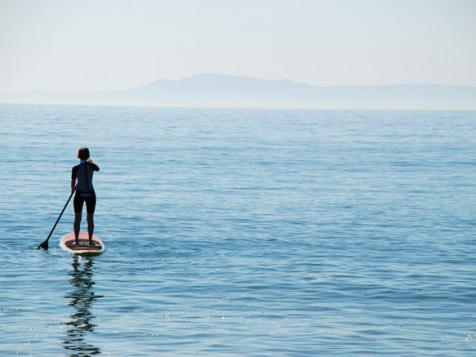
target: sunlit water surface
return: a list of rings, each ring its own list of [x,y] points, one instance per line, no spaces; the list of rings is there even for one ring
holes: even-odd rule
[[[476,112],[426,112],[116,108],[1,105],[0,112],[0,355],[149,356],[153,355],[338,356],[476,356]],[[45,239],[69,194],[70,168],[76,163],[75,148],[87,144],[101,169],[94,179],[97,195],[96,232],[108,245],[105,254],[92,258],[74,258],[57,247],[61,236],[72,230],[72,206],[68,208],[51,240],[48,252],[33,249]]]

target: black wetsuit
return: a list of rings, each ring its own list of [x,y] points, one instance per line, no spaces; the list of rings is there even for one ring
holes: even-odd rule
[[[77,180],[75,197],[74,198],[74,209],[75,213],[81,213],[83,206],[84,202],[86,202],[87,213],[93,214],[95,209],[96,201],[96,197],[94,189],[92,182],[93,176],[93,171],[99,171],[99,168],[95,163],[85,161],[77,165],[72,168],[72,179],[74,183]]]

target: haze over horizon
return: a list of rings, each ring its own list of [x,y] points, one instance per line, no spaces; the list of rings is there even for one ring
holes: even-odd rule
[[[65,92],[75,93],[87,92],[92,93],[96,92],[123,91],[127,91],[139,89],[162,82],[181,82],[191,80],[198,78],[217,77],[232,79],[247,79],[251,81],[284,82],[294,85],[303,85],[324,88],[337,88],[341,87],[360,88],[382,88],[395,86],[418,85],[443,86],[476,89],[476,85],[450,85],[439,83],[407,82],[399,82],[374,85],[343,84],[331,85],[322,85],[300,81],[296,81],[289,78],[273,78],[267,79],[255,77],[247,75],[241,75],[221,73],[211,72],[205,73],[196,73],[177,78],[162,78],[152,79],[136,86],[125,88],[110,89],[78,90],[73,89],[67,90],[57,89],[59,90],[38,88],[26,90],[17,90],[0,92],[0,94],[23,94],[31,92],[56,92],[60,93]]]
[[[297,108],[332,109],[429,109],[476,110],[476,87],[426,84],[407,84],[380,86],[318,86],[286,80],[266,80],[243,76],[230,76],[210,73],[196,75],[177,80],[157,80],[146,85],[124,90],[96,91],[28,91],[16,93],[0,93],[0,103],[35,104],[99,105],[116,106],[198,107],[257,108]]]
[[[202,73],[216,73],[272,80],[288,79],[294,82],[325,86],[347,85],[354,86],[368,86],[410,83],[427,83],[476,87],[476,23],[476,2],[465,0],[374,1],[366,0],[355,2],[349,0],[325,1],[272,1],[248,2],[208,0],[197,2],[179,0],[174,2],[141,0],[133,2],[120,0],[86,1],[75,4],[59,1],[0,0],[0,92],[11,91],[43,90],[80,91],[129,89],[162,79],[179,79]]]

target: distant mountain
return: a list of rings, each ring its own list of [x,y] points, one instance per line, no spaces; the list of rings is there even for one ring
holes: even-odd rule
[[[250,107],[285,108],[326,108],[349,109],[476,109],[476,87],[471,87],[429,84],[403,84],[379,86],[319,86],[295,82],[288,80],[265,80],[248,77],[216,74],[200,74],[178,80],[159,80],[143,86],[127,90],[83,92],[30,91],[18,93],[0,94],[0,102],[7,103],[77,104],[94,105],[125,105],[203,107]]]

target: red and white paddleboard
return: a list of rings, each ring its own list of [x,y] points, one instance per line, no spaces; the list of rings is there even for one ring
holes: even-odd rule
[[[100,238],[93,234],[92,241],[93,239],[93,246],[89,246],[89,238],[87,232],[80,232],[79,239],[79,245],[74,244],[75,242],[75,237],[74,232],[70,232],[62,237],[59,244],[62,249],[70,253],[80,255],[94,255],[101,254],[105,250],[105,246]]]

